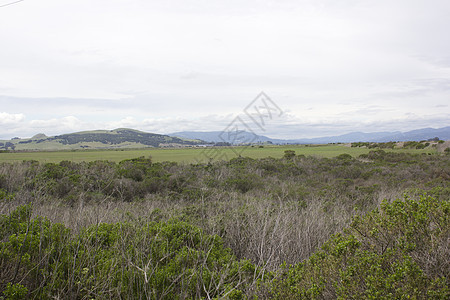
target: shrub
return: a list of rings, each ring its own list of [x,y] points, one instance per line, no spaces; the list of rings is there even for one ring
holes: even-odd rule
[[[0,256],[1,282],[15,284],[19,282],[23,283],[32,295],[38,296],[45,290],[38,288],[46,285],[51,286],[49,282],[53,276],[65,276],[55,271],[54,266],[65,260],[62,255],[69,232],[66,228],[60,224],[53,224],[45,218],[38,217],[31,219],[31,206],[27,205],[19,207],[9,215],[2,215],[0,218],[0,237],[1,241],[0,248]],[[2,289],[6,286],[0,286]]]
[[[18,208],[9,215],[2,215],[0,219],[1,230],[0,259],[1,278],[3,293],[9,299],[21,299],[28,294],[35,298],[41,299],[58,298],[118,298],[138,299],[221,298],[232,295],[234,299],[241,299],[243,295],[241,288],[253,280],[256,270],[249,261],[237,261],[230,250],[223,247],[222,239],[215,235],[206,235],[198,227],[176,220],[165,222],[146,222],[136,221],[111,224],[103,223],[86,228],[78,235],[73,235],[62,225],[53,223],[42,217],[31,218],[31,207],[27,205]]]
[[[341,154],[336,157],[339,160],[352,160],[353,158],[350,154],[344,153],[345,154]]]
[[[28,293],[28,289],[22,285],[20,284],[14,284],[8,283],[6,288],[4,292],[2,293],[4,294],[6,298],[4,299],[9,300],[20,300],[24,299],[27,295]]]
[[[235,190],[242,192],[240,193],[245,193],[255,188],[260,187],[261,187],[261,184],[259,178],[253,175],[253,176],[249,174],[241,174],[234,176],[230,177],[224,181],[223,185],[227,188],[231,188]]]
[[[272,284],[272,295],[276,298],[299,298],[314,299],[318,298],[363,299],[426,298],[430,297],[446,299],[450,296],[448,287],[449,261],[449,254],[447,240],[450,228],[450,204],[448,200],[440,201],[431,196],[423,195],[417,200],[407,198],[389,203],[384,201],[380,210],[376,210],[363,217],[355,217],[349,228],[343,233],[336,235],[322,246],[321,250],[304,262],[290,266],[285,266],[281,276]]]
[[[283,158],[284,156],[284,158],[289,160],[294,158],[295,156],[295,151],[293,150],[285,150],[284,153]]]
[[[118,174],[126,178],[132,179],[136,181],[142,181],[149,172],[152,167],[152,163],[151,158],[146,159],[145,157],[141,157],[133,159],[125,160],[120,162],[119,165]]]
[[[0,200],[3,201],[9,201],[13,200],[15,196],[14,194],[10,194],[5,190],[0,188]]]

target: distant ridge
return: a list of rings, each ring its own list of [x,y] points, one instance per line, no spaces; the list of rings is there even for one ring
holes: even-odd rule
[[[185,131],[183,132],[179,132],[168,134],[169,136],[190,139],[197,139],[202,140],[209,143],[223,143],[223,142],[235,144],[241,144],[250,141],[254,143],[262,143],[275,140],[265,136],[259,135],[255,135],[251,133],[244,131],[238,131],[235,137],[231,136],[233,135],[224,134],[220,131],[203,132],[189,131]]]
[[[436,137],[438,137],[443,140],[450,140],[450,126],[436,129],[432,128],[425,128],[404,132],[397,131],[395,132],[376,132],[372,133],[354,132],[337,136],[333,136],[313,138],[295,139],[277,139],[259,135],[255,135],[249,132],[242,131],[237,134],[241,138],[235,141],[233,135],[224,134],[220,131],[203,132],[189,131],[177,132],[168,134],[169,136],[193,139],[200,139],[211,143],[218,142],[228,142],[233,144],[237,144],[250,140],[263,143],[267,142],[271,142],[275,144],[294,144],[298,143],[303,144],[346,143],[357,142],[378,142],[401,141],[417,141],[430,139]]]
[[[149,133],[127,128],[119,128],[114,130],[100,130],[77,132],[69,134],[65,134],[49,137],[41,133],[34,136],[28,139],[15,138],[7,141],[0,141],[0,150],[65,150],[88,149],[110,149],[133,148],[158,147],[183,147],[196,145],[202,143],[202,141],[191,139],[186,139],[153,133]]]

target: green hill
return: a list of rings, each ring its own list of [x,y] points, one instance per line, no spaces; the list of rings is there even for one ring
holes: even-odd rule
[[[172,137],[165,135],[144,132],[136,130],[123,128],[112,130],[105,130],[85,131],[48,137],[43,134],[39,134],[27,139],[22,139],[16,138],[5,141],[0,141],[0,150],[65,150],[88,149],[106,149],[129,148],[166,147],[186,147],[196,145],[203,142],[199,140],[185,139],[176,137]]]

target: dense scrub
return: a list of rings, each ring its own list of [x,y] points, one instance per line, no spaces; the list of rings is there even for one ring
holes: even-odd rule
[[[18,208],[9,215],[2,216],[0,220],[2,243],[0,247],[1,282],[19,282],[19,286],[7,286],[5,294],[9,296],[20,288],[25,289],[30,297],[38,298],[91,299],[121,298],[136,299],[159,299],[221,297],[240,297],[242,291],[236,288],[243,286],[254,277],[257,271],[253,265],[247,261],[237,261],[229,249],[223,248],[221,237],[206,235],[198,228],[189,224],[175,220],[164,222],[151,222],[129,221],[113,224],[103,223],[86,228],[76,236],[61,224],[54,224],[42,217],[31,218],[30,206],[26,205]]]
[[[445,298],[448,293],[449,254],[448,247],[449,233],[448,229],[450,164],[449,156],[387,153],[379,149],[357,159],[344,154],[332,159],[298,156],[288,151],[283,159],[266,158],[257,160],[241,157],[225,162],[184,165],[173,163],[153,163],[151,159],[139,158],[115,163],[104,161],[85,163],[62,162],[58,164],[42,164],[30,161],[21,163],[0,165],[0,210],[3,215],[0,220],[0,287],[5,297],[60,298],[85,299],[127,298],[131,299],[240,298],[257,296],[261,298],[370,298],[410,296],[421,298]]]
[[[374,148],[383,149],[406,148],[413,149],[424,149],[428,147],[436,148],[438,144],[444,144],[445,142],[444,140],[440,140],[437,136],[435,138],[427,140],[419,141],[397,142],[361,142],[357,142],[351,143],[351,147],[366,147],[370,149],[376,149]]]
[[[418,298],[447,299],[450,295],[449,287],[450,261],[449,243],[450,231],[450,202],[437,200],[432,196],[423,195],[414,200],[407,197],[402,200],[396,200],[392,203],[383,202],[380,209],[375,210],[362,217],[355,217],[349,227],[345,228],[344,232],[337,234],[324,244],[321,249],[304,262],[283,268],[280,278],[273,282],[272,290],[274,298],[289,299],[300,297],[304,298],[349,299],[399,299]]]

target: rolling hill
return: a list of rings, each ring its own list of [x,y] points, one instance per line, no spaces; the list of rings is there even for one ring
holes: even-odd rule
[[[123,128],[112,130],[105,130],[87,131],[48,137],[43,134],[39,134],[27,139],[14,138],[10,140],[0,141],[0,150],[6,150],[10,149],[19,150],[65,150],[88,149],[110,149],[133,148],[158,147],[183,147],[196,145],[202,143],[202,141],[191,139],[186,139],[164,135],[144,132],[136,130]]]

